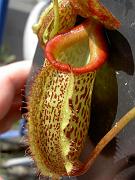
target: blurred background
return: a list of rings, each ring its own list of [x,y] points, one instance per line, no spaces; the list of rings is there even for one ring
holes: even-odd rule
[[[6,12],[5,11],[4,29],[2,42],[2,46],[4,49],[6,58],[4,58],[6,62],[7,61],[14,60],[21,60],[24,58],[23,55],[23,38],[24,30],[28,16],[31,11],[38,1],[36,0],[9,0],[8,4],[8,8]],[[9,57],[8,57],[9,59],[7,60],[7,54],[8,55],[14,55]],[[1,58],[2,60],[0,61],[3,61],[3,58]],[[6,3],[7,0],[5,0]]]
[[[23,44],[25,34],[24,32],[30,13],[33,9],[40,1],[36,0],[0,0],[0,66],[17,61],[23,60],[26,58],[25,55],[23,47],[24,42]],[[23,120],[19,121],[21,122],[16,123],[10,131],[1,135],[0,136],[0,180],[15,180],[22,179],[29,180],[38,179],[37,175],[35,170],[33,170],[33,165],[31,160],[27,157],[25,157],[27,147],[26,146],[26,142],[24,142],[23,137]],[[30,27],[31,33],[32,31]],[[35,45],[36,47],[36,43],[35,41]],[[31,59],[29,60],[32,60],[32,56]]]

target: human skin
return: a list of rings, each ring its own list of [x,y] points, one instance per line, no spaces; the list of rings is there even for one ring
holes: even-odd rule
[[[25,83],[30,71],[31,65],[31,61],[21,61],[19,62],[18,62],[3,66],[4,67],[0,67],[0,133],[2,133],[10,129],[13,123],[18,120],[21,116],[21,112],[20,109],[22,101],[22,94],[21,92],[24,88]]]

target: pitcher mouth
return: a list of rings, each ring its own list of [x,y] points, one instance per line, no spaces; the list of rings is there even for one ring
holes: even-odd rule
[[[96,70],[101,67],[102,63],[103,65],[107,59],[107,48],[106,41],[104,36],[103,27],[100,23],[93,19],[88,20],[90,21],[85,21],[85,22],[73,28],[67,32],[56,36],[47,43],[44,50],[45,56],[52,66],[58,70],[64,72],[68,73],[71,72],[75,74],[81,74],[95,71]],[[74,61],[74,65],[71,61],[71,57],[66,59],[61,58],[61,54],[66,54],[68,50],[73,52],[75,59],[77,56],[79,60]],[[83,52],[79,54],[77,52],[75,47],[77,43],[78,45],[79,43],[78,47],[81,51],[80,47],[81,48],[85,49],[84,44],[83,45],[84,41],[89,54],[86,60],[86,57],[81,57]]]

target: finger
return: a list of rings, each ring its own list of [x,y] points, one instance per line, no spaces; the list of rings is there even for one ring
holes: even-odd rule
[[[3,119],[8,112],[12,103],[14,99],[16,94],[20,93],[21,89],[24,85],[29,74],[31,66],[31,62],[29,61],[23,61],[15,63],[14,63],[0,68],[0,119]]]
[[[11,109],[9,111],[6,116],[2,119],[1,118],[0,125],[0,133],[2,133],[10,129],[14,122],[15,122],[21,118],[20,105],[21,104],[15,104],[17,105],[12,105]]]
[[[16,91],[21,89],[25,83],[28,76],[30,72],[31,65],[31,61],[19,61],[21,62],[14,63],[4,66],[1,68],[0,69],[0,74],[2,74],[2,76],[6,78],[9,82],[10,83],[15,87]]]
[[[7,113],[9,110],[11,105],[14,98],[15,91],[13,86],[10,84],[6,78],[4,78],[0,80],[0,120],[4,118],[4,117]]]
[[[14,104],[22,104],[23,95],[21,93],[16,95],[15,95],[12,102]]]

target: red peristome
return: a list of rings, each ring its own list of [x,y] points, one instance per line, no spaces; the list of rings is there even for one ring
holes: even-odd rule
[[[55,37],[48,42],[45,48],[45,56],[48,60],[54,67],[60,71],[66,72],[72,72],[75,74],[81,74],[95,71],[96,70],[101,67],[101,66],[107,59],[107,49],[106,42],[101,24],[97,23],[95,20],[91,19],[90,21],[87,21],[76,27],[72,29],[68,32],[63,34],[61,34]],[[56,56],[60,51],[65,49],[69,46],[73,46],[73,44],[84,39],[85,38],[89,38],[90,54],[90,63],[82,67],[72,67],[71,65],[67,64],[61,62],[55,58]]]

